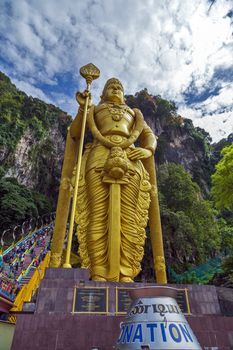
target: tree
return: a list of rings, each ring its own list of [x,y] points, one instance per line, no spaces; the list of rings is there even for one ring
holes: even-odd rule
[[[217,224],[214,215],[213,211],[209,203],[202,198],[199,186],[193,182],[191,177],[181,165],[171,163],[162,165],[158,169],[158,183],[160,194],[160,203],[161,215],[165,244],[165,251],[167,255],[167,263],[174,267],[177,272],[182,272],[192,264],[199,264],[214,256],[218,251],[220,247],[220,237]]]
[[[52,209],[50,200],[43,195],[34,191],[22,185],[18,184],[17,180],[13,178],[2,178],[0,181],[0,229],[6,229],[13,225],[20,224],[25,220],[31,217],[36,217],[48,213],[50,213]]]
[[[216,168],[216,172],[212,176],[212,194],[215,201],[216,207],[219,209],[224,208],[233,209],[233,143],[227,147],[223,148],[222,152],[223,158],[217,163]]]

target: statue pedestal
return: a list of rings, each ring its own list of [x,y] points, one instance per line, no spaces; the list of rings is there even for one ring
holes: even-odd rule
[[[48,268],[40,285],[34,313],[23,313],[18,316],[11,350],[57,350],[98,349],[105,350],[114,349],[120,332],[120,323],[125,319],[125,314],[121,313],[127,303],[124,293],[118,292],[123,289],[157,285],[149,283],[131,283],[99,282],[89,281],[89,271],[81,269]],[[176,288],[188,288],[188,295],[190,314],[185,316],[200,344],[203,348],[223,350],[232,349],[233,345],[233,316],[223,316],[218,299],[218,289],[214,286],[188,285],[169,285]],[[88,297],[91,302],[87,303]]]

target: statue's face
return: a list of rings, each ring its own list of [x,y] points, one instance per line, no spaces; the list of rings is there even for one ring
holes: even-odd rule
[[[105,101],[114,102],[123,103],[124,101],[124,94],[122,89],[120,85],[121,84],[115,83],[110,83],[107,88],[105,93],[104,98]]]

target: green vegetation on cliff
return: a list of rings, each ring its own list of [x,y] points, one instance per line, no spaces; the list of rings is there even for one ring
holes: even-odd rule
[[[41,215],[54,209],[55,205],[54,199],[56,196],[59,183],[60,171],[63,154],[63,148],[59,159],[57,147],[57,140],[54,140],[54,132],[65,142],[67,126],[71,123],[71,117],[53,105],[44,102],[36,98],[29,97],[23,92],[19,90],[13,85],[8,77],[0,72],[0,229],[5,228],[16,224],[29,217]],[[16,150],[21,141],[21,149]],[[30,172],[30,179],[27,178]]]
[[[217,163],[216,168],[216,172],[212,176],[212,194],[218,208],[224,208],[233,209],[233,142],[232,144],[224,148],[221,153],[223,156],[221,160]]]
[[[14,163],[14,157],[8,157],[8,155],[14,151],[19,141],[27,129],[30,130],[34,136],[34,140],[38,141],[47,137],[52,129],[57,124],[59,130],[64,138],[66,137],[66,133],[67,127],[71,121],[71,117],[53,105],[44,102],[36,98],[29,97],[23,92],[17,89],[15,85],[13,85],[8,77],[1,72],[0,73],[0,151],[3,159],[0,158],[0,165],[2,162],[2,172]]]
[[[174,268],[178,272],[182,272],[192,265],[197,265],[204,262],[208,258],[216,256],[220,252],[221,239],[219,229],[215,219],[214,212],[209,202],[202,198],[199,186],[193,182],[191,176],[186,172],[182,166],[170,163],[159,166],[158,171],[158,183],[160,194],[160,206],[162,223],[168,264]]]
[[[1,231],[8,228],[12,226],[23,222],[23,221],[32,217],[38,217],[51,212],[52,208],[52,202],[48,198],[41,194],[35,191],[31,190],[24,186],[19,184],[16,179],[10,178],[2,178],[0,181],[0,227]]]
[[[212,283],[229,287],[233,287],[233,254],[232,250],[233,244],[233,170],[233,144],[232,133],[227,140],[223,140],[216,145],[215,159],[219,160],[215,167],[215,172],[212,176],[212,187],[211,192],[216,206],[220,211],[218,217],[219,225],[221,230],[222,242],[222,253],[226,256],[223,260],[222,265],[222,271],[214,276]]]

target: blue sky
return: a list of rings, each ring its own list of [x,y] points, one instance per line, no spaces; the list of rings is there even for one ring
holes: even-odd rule
[[[79,67],[91,62],[98,66],[101,71],[101,77],[93,83],[92,89],[94,102],[97,103],[105,81],[112,76],[120,78],[127,94],[133,94],[146,87],[150,93],[175,101],[182,116],[192,119],[195,125],[202,127],[209,131],[215,142],[233,132],[233,91],[232,82],[233,78],[232,1],[228,0],[209,1],[205,0],[123,0],[87,0],[83,1],[65,0],[0,0],[1,9],[0,18],[0,70],[6,73],[19,88],[28,94],[57,105],[74,116],[77,109],[74,93],[85,88],[85,84],[79,73]]]

